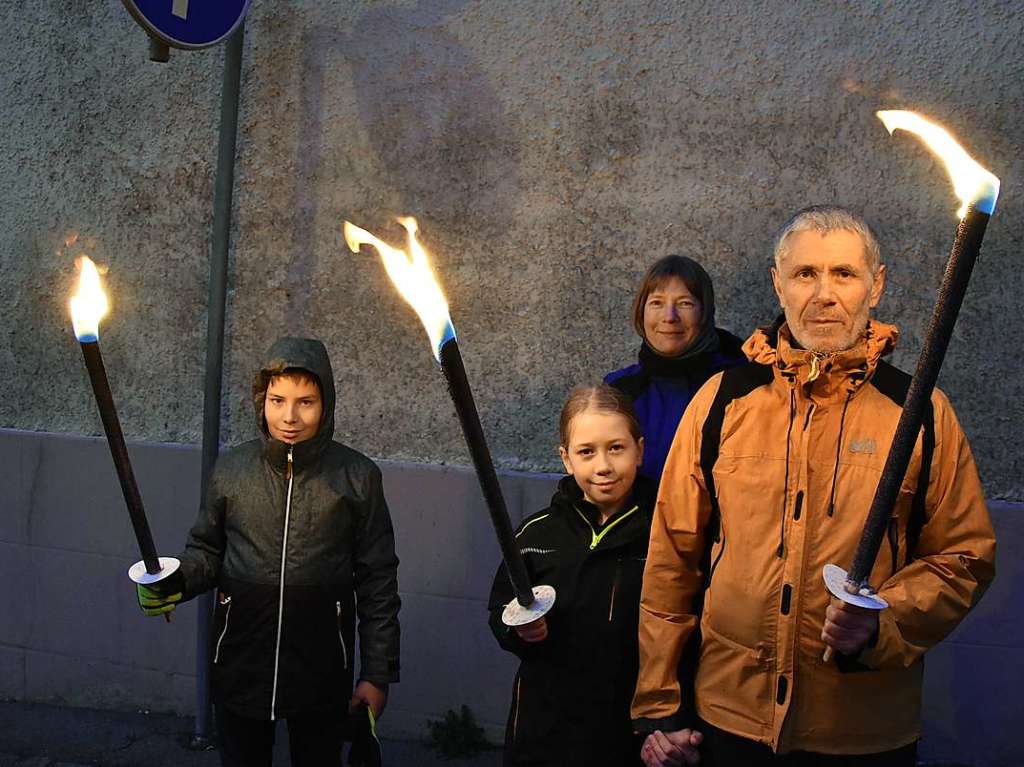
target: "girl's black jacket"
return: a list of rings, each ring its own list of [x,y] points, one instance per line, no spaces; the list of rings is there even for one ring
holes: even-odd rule
[[[370,459],[332,439],[335,394],[332,369],[322,343],[305,339],[282,339],[272,346],[253,393],[261,438],[233,448],[219,457],[205,492],[204,503],[180,559],[186,599],[216,587],[217,600],[211,635],[211,684],[214,703],[242,716],[266,720],[331,709],[344,712],[353,687],[354,631],[358,619],[360,642],[359,677],[380,684],[398,681],[399,662],[397,567],[392,525],[383,493],[380,470]],[[292,446],[268,437],[261,401],[269,376],[286,368],[301,368],[318,376],[325,416],[316,436]]]
[[[506,734],[505,765],[597,766],[639,765],[640,740],[631,733],[630,705],[638,673],[638,610],[656,487],[651,480],[638,475],[631,495],[623,509],[601,526],[597,509],[585,500],[573,477],[562,478],[549,508],[525,519],[516,533],[533,585],[548,584],[556,589],[556,603],[547,615],[548,637],[539,643],[526,643],[500,620],[503,606],[513,598],[512,588],[503,565],[498,568],[489,601],[490,627],[501,646],[522,659],[514,684]]]

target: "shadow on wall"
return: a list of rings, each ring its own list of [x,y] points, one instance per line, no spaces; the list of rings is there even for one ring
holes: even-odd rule
[[[465,48],[442,28],[447,17],[467,4],[467,0],[423,2],[412,8],[386,7],[366,10],[348,35],[334,28],[316,27],[303,33],[300,79],[300,135],[296,146],[295,227],[289,273],[287,317],[302,318],[302,308],[310,303],[316,264],[315,235],[319,202],[316,183],[323,156],[326,69],[341,56],[350,64],[360,119],[385,173],[380,186],[390,187],[404,212],[429,216],[432,229],[453,235],[471,226],[474,238],[493,237],[507,230],[511,224],[517,187],[519,150],[497,94]]]

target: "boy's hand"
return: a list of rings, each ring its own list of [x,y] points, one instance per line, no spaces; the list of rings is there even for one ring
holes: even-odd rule
[[[699,764],[700,756],[698,748],[703,739],[703,734],[696,730],[685,729],[666,733],[659,730],[652,733],[646,739],[641,751],[641,756],[646,767],[689,767]]]
[[[514,627],[516,632],[523,641],[533,643],[542,641],[549,635],[545,618],[541,618],[521,626]]]
[[[376,720],[382,716],[386,703],[388,694],[388,688],[387,684],[381,685],[365,680],[360,680],[349,702],[349,711],[353,712],[363,705],[369,706]]]
[[[138,602],[144,614],[148,616],[155,616],[169,613],[175,609],[176,604],[183,600],[184,581],[180,572],[176,571],[165,579],[149,584],[136,584]]]

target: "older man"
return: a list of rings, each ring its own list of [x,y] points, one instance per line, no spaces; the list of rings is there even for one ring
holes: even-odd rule
[[[755,333],[743,348],[752,363],[711,378],[686,410],[668,457],[653,522],[640,613],[641,670],[633,705],[635,726],[649,735],[642,750],[645,764],[764,765],[914,765],[919,729],[923,653],[951,631],[981,596],[994,574],[995,541],[971,451],[947,398],[936,390],[870,580],[891,607],[878,614],[831,600],[820,578],[823,565],[852,559],[899,418],[910,378],[883,361],[897,340],[897,329],[869,318],[883,293],[886,274],[875,238],[865,221],[841,207],[813,207],[796,214],[777,236],[772,280],[786,319]],[[687,643],[700,630],[693,705],[677,671]],[[837,652],[832,662],[821,659],[826,644]]]

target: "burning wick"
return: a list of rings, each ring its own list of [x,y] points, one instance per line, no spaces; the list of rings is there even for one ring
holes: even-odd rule
[[[75,260],[79,271],[79,281],[76,294],[71,297],[70,304],[74,332],[79,341],[111,453],[142,558],[129,569],[128,574],[136,583],[150,584],[166,578],[178,569],[180,561],[171,557],[158,557],[134,475],[99,347],[99,323],[108,311],[108,300],[101,287],[99,274],[93,261],[84,255]]]
[[[445,297],[431,267],[427,253],[415,237],[419,227],[413,217],[398,218],[408,235],[408,252],[391,247],[370,233],[346,221],[343,227],[346,242],[353,253],[358,253],[362,244],[372,245],[380,255],[388,275],[402,296],[415,310],[428,334],[434,355],[444,374],[498,540],[504,563],[516,596],[505,608],[502,621],[509,626],[523,625],[541,618],[554,604],[555,590],[550,586],[543,585],[532,588],[524,560],[517,544],[472,393]]]
[[[914,375],[911,381],[889,453],[849,572],[833,564],[824,566],[823,577],[830,592],[842,601],[871,609],[882,610],[889,605],[876,594],[868,582],[929,403],[989,220],[994,211],[1000,184],[999,179],[976,162],[945,129],[910,111],[879,111],[877,115],[891,134],[899,129],[915,134],[944,162],[962,206],[957,213],[960,220],[932,317]],[[827,663],[832,656],[831,648],[826,648],[824,658]]]

